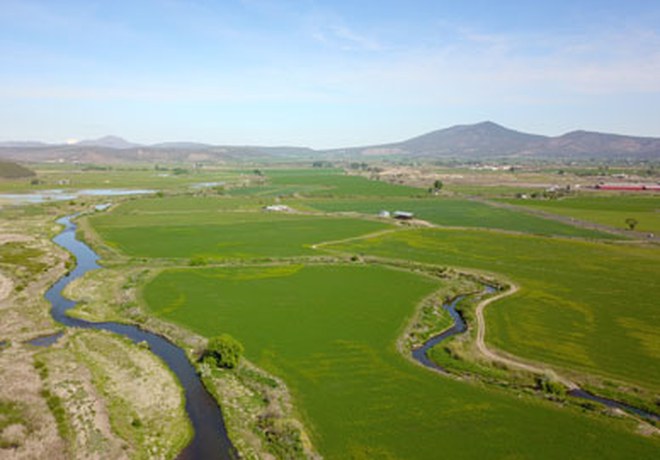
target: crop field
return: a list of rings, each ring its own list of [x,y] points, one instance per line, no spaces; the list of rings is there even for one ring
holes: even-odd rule
[[[379,264],[305,264],[305,257],[337,254],[378,256],[489,272],[518,284],[519,293],[496,302],[486,310],[488,344],[526,360],[597,376],[654,393],[660,392],[660,318],[655,299],[660,297],[660,248],[619,241],[605,234],[468,199],[424,196],[426,192],[326,170],[308,170],[264,170],[267,180],[264,186],[232,189],[224,195],[179,195],[131,199],[88,218],[90,225],[105,243],[133,257],[187,259],[192,267],[165,268],[140,290],[147,313],[208,338],[228,332],[245,346],[246,359],[284,382],[293,398],[294,416],[302,421],[315,449],[326,458],[436,458],[438,454],[470,458],[492,457],[555,458],[570,454],[578,458],[650,458],[659,448],[657,439],[634,434],[634,422],[609,418],[575,406],[564,407],[527,393],[462,382],[441,376],[410,361],[395,345],[421,300],[447,282]],[[447,228],[410,228],[374,218],[380,210],[414,212],[417,217]],[[273,197],[286,189],[301,196],[280,201],[297,210],[291,213],[265,212],[263,206],[281,202]],[[268,265],[247,267],[231,266],[239,259],[263,259]],[[289,264],[277,265],[280,257],[298,257]],[[226,261],[224,267],[197,266]],[[327,215],[346,211],[359,215]],[[642,212],[651,212],[647,205],[639,205]]]
[[[581,228],[507,209],[493,207],[480,202],[463,199],[429,197],[424,199],[386,199],[377,200],[373,199],[345,200],[313,200],[305,202],[308,206],[326,212],[356,212],[366,214],[375,215],[383,209],[392,212],[396,210],[413,212],[417,218],[439,225],[457,227],[474,227],[491,228],[546,235],[554,235],[584,237],[589,238],[614,238],[613,235]]]
[[[656,233],[660,233],[660,194],[649,195],[631,194],[632,195],[604,196],[586,196],[570,197],[557,200],[505,200],[512,204],[528,207],[606,225],[617,228],[627,228],[626,219],[633,218],[638,221],[637,230]]]
[[[355,253],[364,253],[483,270],[506,276],[522,287],[516,295],[502,300],[486,310],[488,329],[486,340],[499,348],[529,359],[571,367],[633,383],[656,391],[660,390],[660,314],[657,301],[660,296],[660,250],[652,247],[639,247],[501,234],[472,230],[449,230],[429,229],[399,232],[327,247]]]
[[[57,166],[51,165],[38,165],[32,168],[38,173],[36,177],[12,180],[0,180],[0,192],[28,192],[49,189],[79,189],[134,188],[167,189],[188,187],[209,182],[225,182],[230,183],[239,177],[238,173],[227,170],[194,170],[189,167],[177,169],[173,167],[161,170],[155,170],[153,165],[141,167],[135,166],[118,166],[107,169],[100,167],[90,170],[82,166],[75,167],[66,164]],[[32,182],[38,179],[38,183]]]
[[[528,397],[516,398],[504,392],[492,390],[442,377],[407,360],[395,349],[395,341],[419,299],[441,286],[438,281],[410,273],[378,266],[342,265],[299,267],[169,269],[164,271],[146,286],[143,294],[153,313],[161,318],[178,323],[206,336],[230,333],[245,345],[247,357],[259,366],[284,379],[320,453],[328,459],[415,458],[426,459],[441,456],[467,458],[562,458],[568,451],[573,458],[652,458],[658,449],[658,441],[621,430],[611,420],[589,416]]]
[[[341,170],[315,169],[297,169],[293,170],[266,170],[264,172],[269,184],[262,187],[237,188],[231,191],[232,194],[239,195],[251,194],[255,195],[268,196],[300,194],[310,196],[414,196],[426,194],[425,190],[412,187],[371,180],[358,176],[346,175]]]
[[[111,213],[92,216],[91,222],[98,233],[108,244],[131,256],[178,258],[204,257],[221,258],[283,257],[316,254],[310,247],[314,243],[357,236],[389,228],[387,224],[356,219],[309,216],[300,214],[282,214],[259,211],[248,212],[230,211],[217,212],[228,203],[249,208],[253,206],[249,200],[225,200],[221,198],[163,198],[130,202]]]

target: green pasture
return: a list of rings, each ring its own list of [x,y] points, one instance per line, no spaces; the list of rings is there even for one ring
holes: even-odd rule
[[[533,193],[542,192],[545,188],[543,183],[536,186],[531,186],[528,184],[522,186],[510,185],[477,184],[467,183],[447,183],[443,190],[466,196],[477,196],[487,198],[512,197],[519,193],[531,195]]]
[[[413,212],[416,217],[438,225],[458,227],[476,227],[491,228],[546,235],[573,236],[591,238],[613,238],[612,235],[573,226],[512,210],[490,206],[480,202],[463,199],[432,197],[420,199],[393,199],[313,200],[305,202],[308,206],[326,212],[356,212],[375,216],[380,210]]]
[[[260,187],[237,188],[232,190],[230,194],[241,195],[250,194],[263,196],[290,195],[296,194],[308,196],[327,196],[331,197],[354,196],[413,196],[425,194],[426,190],[368,179],[364,177],[345,174],[342,170],[314,169],[279,169],[263,171],[268,183],[264,186]]]
[[[311,244],[357,236],[388,228],[385,223],[346,218],[321,217],[296,214],[285,214],[266,212],[258,209],[258,204],[248,200],[228,200],[221,198],[174,197],[170,198],[139,200],[128,202],[109,213],[101,213],[90,218],[92,226],[108,244],[131,256],[174,258],[232,258],[281,257],[319,254],[310,248]],[[227,211],[233,202],[233,211]]]
[[[150,196],[141,196],[131,200],[125,201],[112,209],[111,215],[119,219],[141,215],[150,216],[155,216],[163,214],[192,214],[207,215],[227,211],[257,211],[266,205],[273,204],[273,200],[268,198],[218,196],[213,194],[207,196],[177,195],[164,197]]]
[[[208,337],[227,332],[244,343],[247,357],[261,367],[283,378],[291,390],[296,407],[311,430],[314,444],[327,459],[523,458],[654,458],[660,446],[658,440],[640,436],[624,430],[622,422],[593,417],[529,397],[516,398],[509,394],[446,378],[412,363],[398,353],[394,343],[419,300],[441,286],[440,282],[410,273],[376,266],[301,266],[242,268],[169,269],[161,273],[144,288],[143,296],[155,315],[180,324]]]
[[[504,200],[508,203],[540,210],[623,229],[627,229],[626,219],[633,218],[638,221],[637,230],[656,233],[660,232],[660,194],[649,194],[645,195],[641,192],[627,195],[585,196],[570,197],[554,200]]]
[[[0,180],[0,192],[26,192],[53,189],[64,189],[68,190],[89,189],[123,188],[136,189],[178,189],[192,186],[199,183],[218,182],[232,182],[239,177],[238,173],[227,170],[196,170],[189,166],[181,166],[181,170],[187,170],[182,174],[176,174],[173,167],[167,170],[155,170],[153,165],[142,167],[116,166],[111,169],[87,169],[83,166],[73,167],[69,165],[63,165],[58,167],[50,165],[37,165],[32,167],[37,173],[36,177],[11,180]],[[35,179],[40,182],[34,184]]]
[[[425,229],[399,232],[327,247],[353,253],[361,253],[483,270],[506,276],[522,287],[517,294],[497,302],[486,310],[487,324],[487,341],[499,348],[528,359],[574,368],[640,385],[656,392],[660,387],[660,248],[642,247],[504,234],[472,230],[453,230]]]

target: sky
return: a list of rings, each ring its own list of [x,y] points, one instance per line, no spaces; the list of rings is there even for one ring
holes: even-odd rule
[[[118,135],[136,142],[189,141],[241,145],[293,145],[328,148],[398,141],[436,129],[488,120],[522,131],[554,136],[578,129],[660,137],[660,1],[656,0],[453,1],[337,0],[113,0],[0,0],[0,140],[37,140],[50,142]]]

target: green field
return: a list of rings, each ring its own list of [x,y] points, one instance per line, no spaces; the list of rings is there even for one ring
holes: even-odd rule
[[[427,191],[417,188],[372,180],[359,176],[347,175],[341,170],[315,169],[300,169],[282,170],[266,170],[264,173],[268,183],[260,187],[233,188],[230,193],[234,195],[285,196],[296,194],[310,196],[342,197],[349,196],[412,196],[423,195]]]
[[[0,192],[27,192],[52,189],[65,189],[69,190],[88,189],[130,188],[147,189],[178,189],[190,187],[196,184],[212,182],[225,182],[230,183],[239,177],[238,173],[227,170],[196,170],[188,166],[179,169],[187,171],[182,174],[175,174],[173,166],[166,170],[155,170],[153,164],[144,167],[132,166],[119,166],[105,170],[101,169],[86,170],[84,165],[64,165],[37,165],[33,167],[38,176],[8,181],[0,181]],[[39,182],[33,183],[36,178]]]
[[[154,314],[164,319],[181,324],[207,337],[228,332],[244,343],[247,357],[261,367],[283,378],[291,389],[297,407],[311,431],[314,444],[326,459],[416,458],[423,459],[446,457],[480,458],[653,458],[658,452],[659,442],[621,430],[618,422],[597,418],[528,397],[517,398],[505,393],[445,378],[406,360],[395,348],[395,341],[419,300],[439,286],[437,281],[410,273],[376,266],[304,266],[166,270],[147,285],[143,293]]]
[[[506,276],[522,287],[518,294],[497,303],[486,310],[488,328],[487,341],[497,347],[531,360],[552,363],[614,378],[642,386],[656,391],[660,390],[660,312],[657,301],[660,297],[660,249],[652,247],[637,247],[526,236],[518,236],[471,230],[450,230],[428,229],[399,232],[328,247],[355,253],[362,253],[484,270]]]
[[[161,199],[137,200],[121,205],[114,211],[93,216],[91,222],[97,232],[110,245],[130,256],[174,258],[190,258],[194,257],[227,258],[282,257],[319,254],[310,248],[311,244],[357,236],[389,228],[388,224],[347,218],[320,217],[297,214],[283,214],[260,211],[256,202],[244,199],[232,200],[217,198],[174,197]],[[227,206],[234,210],[227,211]]]
[[[413,212],[417,218],[425,220],[437,225],[457,227],[475,227],[492,228],[529,233],[549,235],[576,236],[590,238],[614,238],[612,235],[568,225],[558,222],[507,209],[493,207],[483,203],[464,199],[430,197],[422,199],[393,199],[313,200],[305,202],[308,206],[326,212],[355,212],[372,215],[377,215],[378,211],[385,210],[392,212],[397,210]]]
[[[584,196],[570,197],[557,200],[504,200],[508,203],[540,210],[606,225],[616,228],[627,229],[626,219],[633,218],[639,222],[636,229],[640,231],[660,233],[660,195],[656,194],[645,195],[641,194],[631,194],[629,195],[592,196]]]

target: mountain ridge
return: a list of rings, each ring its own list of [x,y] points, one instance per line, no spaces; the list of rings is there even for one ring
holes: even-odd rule
[[[253,160],[273,158],[354,158],[393,156],[421,159],[465,159],[514,158],[549,159],[596,159],[631,158],[643,160],[660,159],[660,138],[625,135],[582,130],[574,130],[558,136],[548,136],[528,133],[508,128],[491,121],[484,121],[473,124],[462,124],[436,130],[397,142],[334,149],[316,150],[307,147],[285,146],[248,146],[217,145],[194,142],[164,142],[148,145],[134,143],[117,136],[106,136],[73,144],[49,144],[27,141],[0,142],[0,157],[22,161],[49,161],[60,159],[67,161],[106,162],[137,161],[214,161]]]

